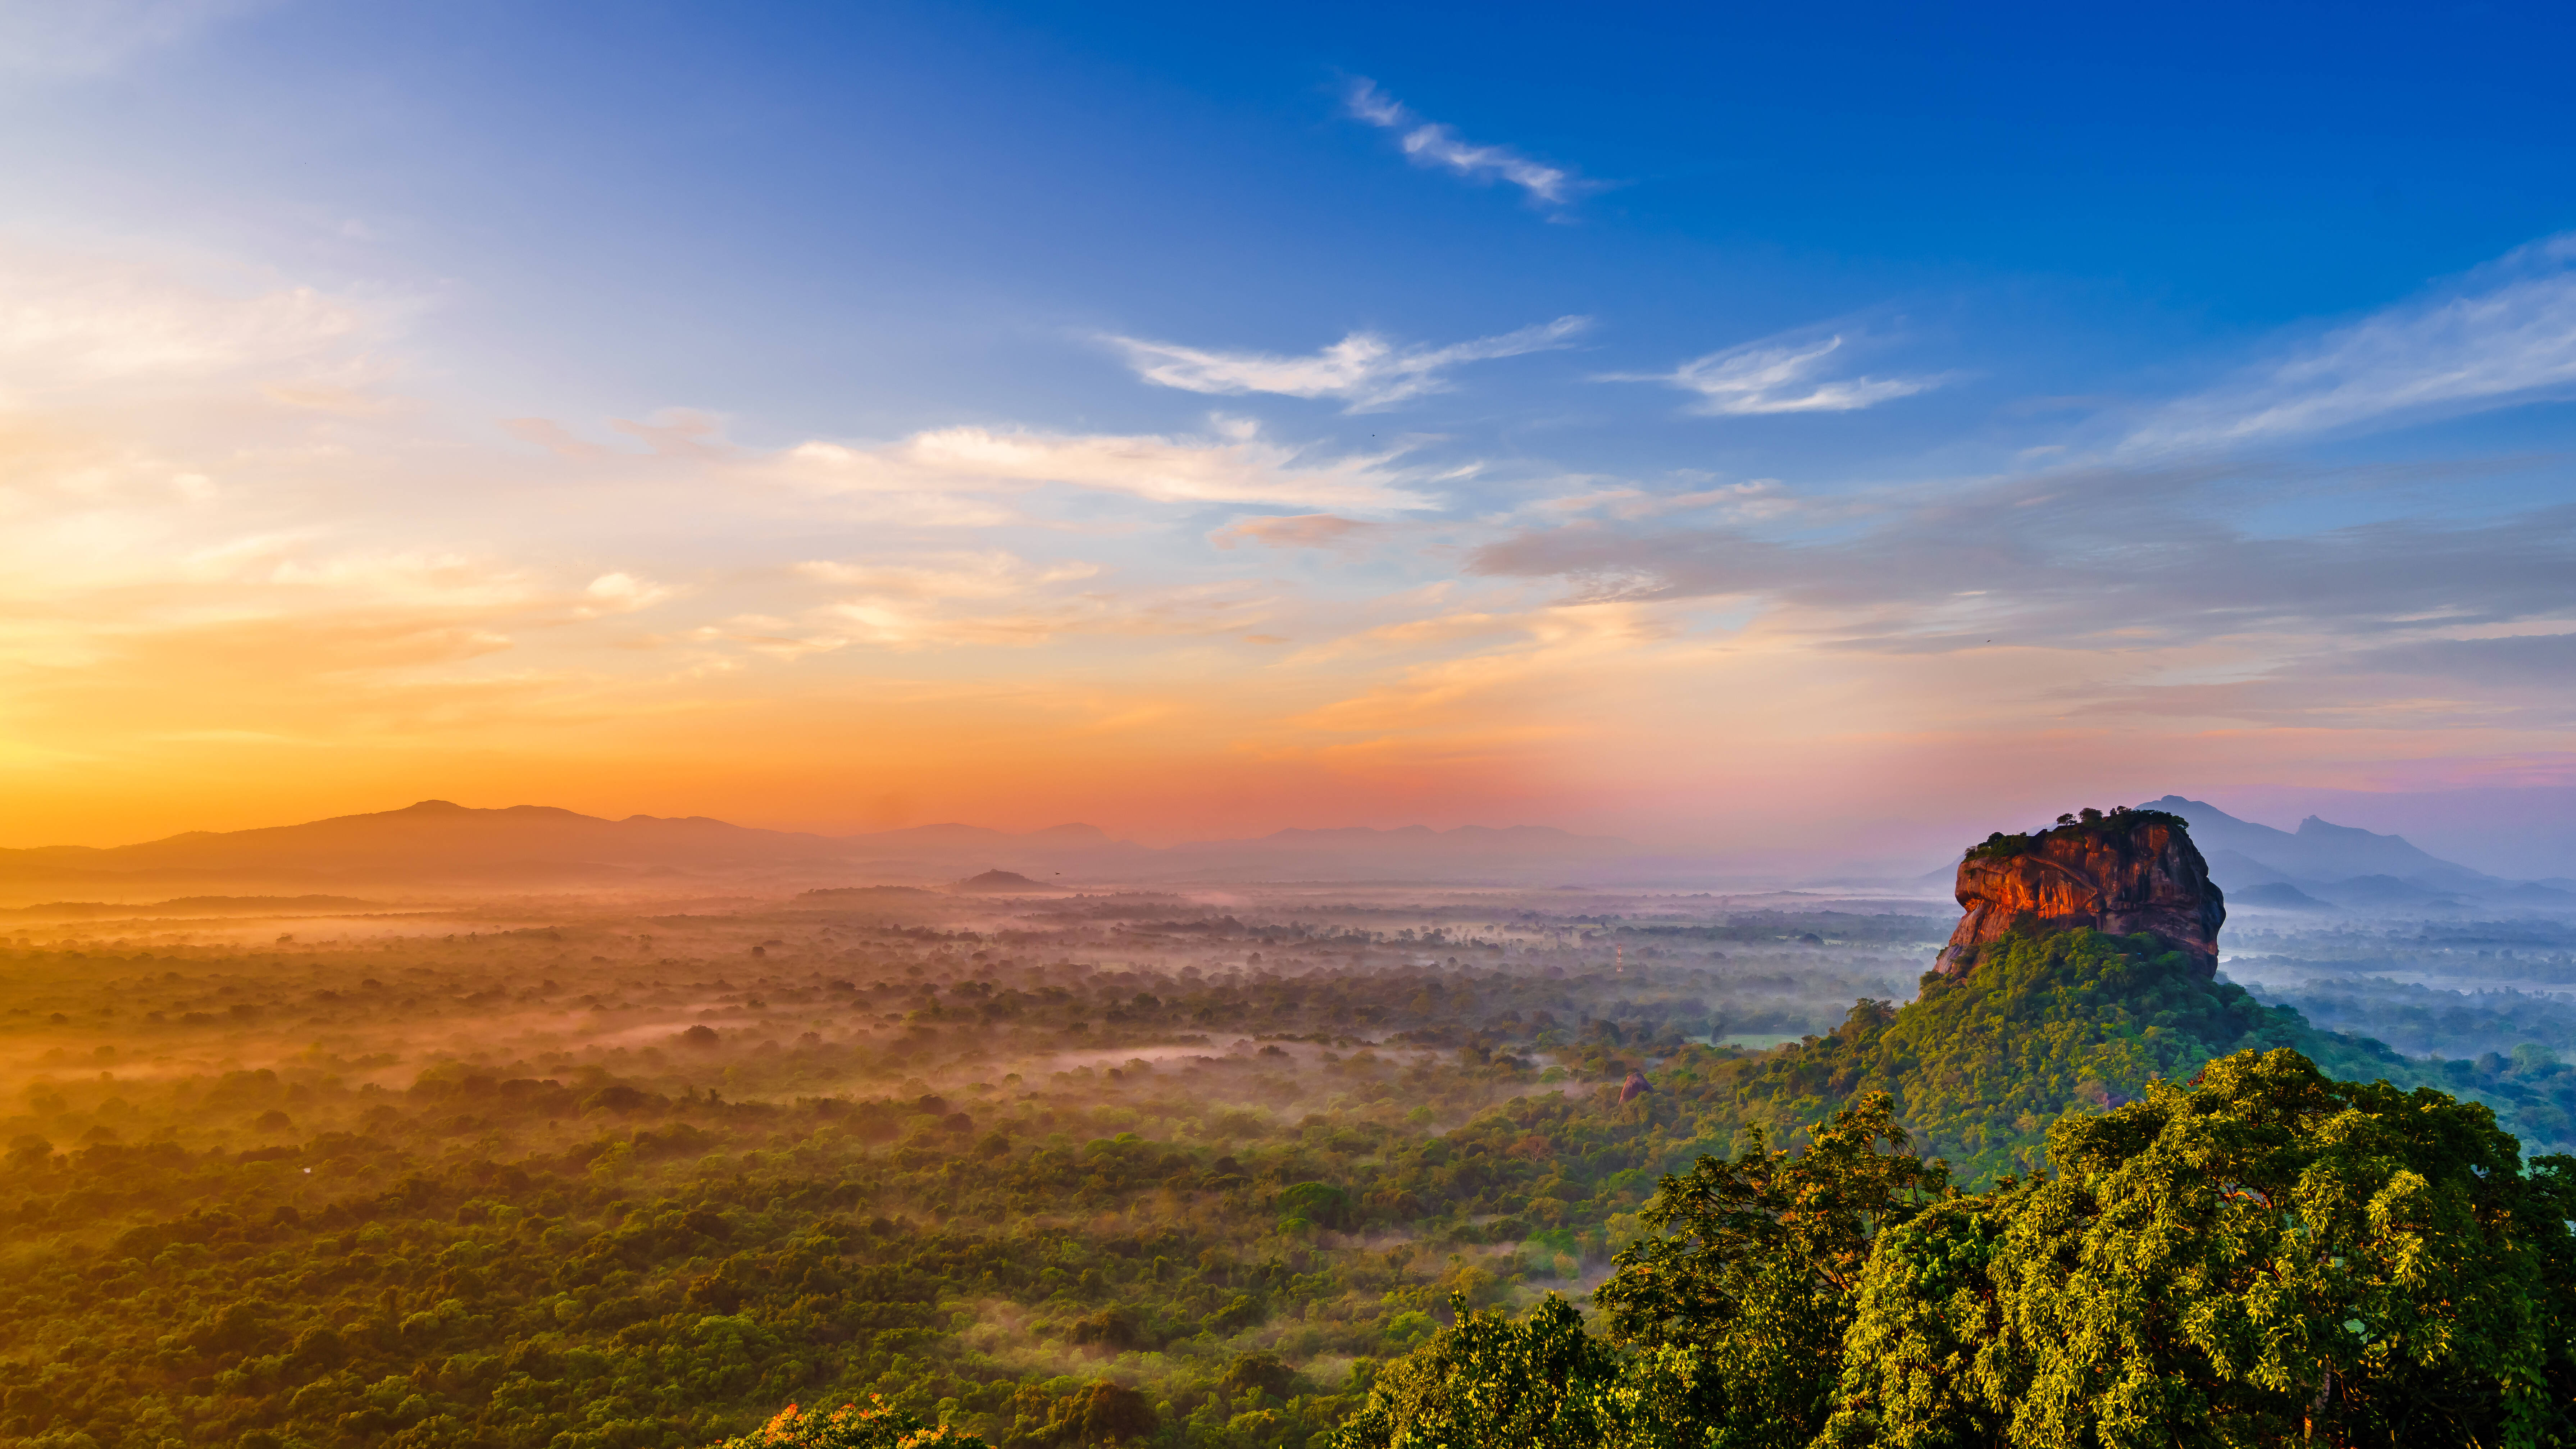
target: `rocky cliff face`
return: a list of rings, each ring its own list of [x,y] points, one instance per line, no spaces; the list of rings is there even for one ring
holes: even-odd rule
[[[2084,818],[2026,836],[1997,835],[1969,851],[1957,870],[1956,898],[1967,913],[1936,960],[1936,968],[1955,978],[1967,975],[1986,946],[2016,929],[2061,930],[2084,926],[2120,936],[2147,931],[2192,958],[2204,980],[2216,974],[2218,932],[2225,918],[2224,899],[2180,817],[2153,810],[2116,811],[2107,816],[2087,810]]]

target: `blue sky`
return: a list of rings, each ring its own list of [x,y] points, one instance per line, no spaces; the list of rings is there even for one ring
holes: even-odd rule
[[[30,842],[481,791],[832,829],[956,815],[1033,826],[1076,815],[1148,836],[1325,824],[1540,820],[1680,841],[1738,833],[1830,853],[1891,807],[1927,839],[2078,792],[2379,792],[2576,783],[2566,680],[2576,659],[2567,453],[2576,335],[2567,13],[2554,9],[1646,9],[268,4],[0,5],[10,368],[22,528],[10,742]],[[186,678],[188,707],[135,705],[151,678]],[[759,763],[692,769],[714,742]],[[1999,742],[2023,769],[1979,779]]]

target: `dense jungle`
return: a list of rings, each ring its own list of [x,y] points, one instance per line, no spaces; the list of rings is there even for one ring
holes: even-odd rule
[[[39,1446],[633,1446],[891,1442],[921,1432],[1021,1449],[1130,1441],[1240,1448],[1480,1441],[1527,1432],[1587,1443],[1763,1417],[1775,1443],[1861,1433],[1831,1353],[1758,1393],[1694,1365],[1728,1360],[1722,1340],[1636,1307],[1641,1280],[1686,1274],[1690,1183],[1732,1170],[1756,1212],[1798,1163],[1857,1163],[1856,1232],[1918,1220],[2003,1242],[2073,1151],[2060,1124],[2176,1113],[2181,1085],[2236,1051],[2295,1051],[2336,1076],[2442,1088],[2539,1151],[2566,1143],[2570,1088],[2545,992],[2496,1040],[2455,1022],[2478,1058],[2413,1057],[2230,983],[2194,981],[2144,944],[2085,933],[2030,939],[1958,984],[1922,976],[1953,918],[1931,903],[1512,892],[1130,894],[1007,900],[878,887],[638,908],[574,901],[484,907],[226,899],[14,915],[0,927],[8,1166],[0,1215],[0,1444]],[[1423,1393],[1426,1363],[1459,1381],[1538,1352],[1561,1400],[1629,1406],[1465,1428]],[[1866,1298],[1895,1323],[1909,1310],[1824,1233],[1781,1261],[1851,1260],[1791,1287],[1804,1342],[1840,1341]],[[2022,1396],[2052,1368],[1997,1363],[1994,1393]],[[2528,1374],[2563,1405],[2564,1366],[2544,1353]],[[2566,950],[2523,943],[2531,970],[2565,970]],[[1867,1162],[1944,1161],[1900,1184]],[[2525,1181],[2505,1136],[2477,1159]]]

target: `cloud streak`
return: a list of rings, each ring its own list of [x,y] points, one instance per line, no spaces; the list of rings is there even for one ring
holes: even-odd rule
[[[2563,235],[2527,246],[2424,296],[2340,328],[2209,391],[2177,401],[2153,415],[2125,441],[2128,453],[2258,446],[2302,437],[2438,418],[2576,392],[2576,235]]]
[[[309,287],[217,288],[144,266],[19,244],[0,245],[0,406],[78,395],[93,399],[110,387],[136,395],[174,387],[200,393],[226,385],[246,395],[293,403],[310,394],[350,391],[380,371],[358,349],[390,332],[407,307],[325,294]]]
[[[1229,550],[1242,545],[1255,545],[1275,549],[1340,549],[1364,541],[1383,526],[1328,514],[1310,514],[1246,519],[1212,532],[1207,538],[1216,548]]]
[[[813,441],[788,450],[776,464],[802,485],[828,492],[885,493],[1012,491],[1057,484],[1165,503],[1279,503],[1321,508],[1404,510],[1429,507],[1433,500],[1409,487],[1389,454],[1314,458],[1297,448],[1266,441],[1251,424],[1234,423],[1218,437],[1177,438],[1153,435],[1069,435],[959,427],[922,432],[894,444],[870,447]]]
[[[1687,411],[1705,416],[1737,416],[1854,411],[1925,391],[1940,384],[1940,376],[1904,377],[1833,376],[1835,362],[1847,339],[1840,334],[1817,341],[1765,341],[1710,353],[1682,364],[1667,374],[1606,374],[1599,380],[1658,382],[1701,396]]]
[[[860,717],[887,774],[972,740],[940,791],[998,780],[989,740],[1061,742],[1047,710],[1178,721],[1058,778],[1165,780],[1175,760],[1337,758],[1470,764],[1477,780],[1572,779],[1671,811],[1676,741],[1760,766],[1795,813],[1858,778],[1881,749],[1888,779],[1928,779],[1917,744],[1942,733],[2079,776],[2139,756],[2315,759],[2303,730],[2347,729],[2429,757],[2557,748],[2576,709],[2576,507],[2489,512],[2476,499],[2407,504],[2471,465],[2385,465],[2312,478],[2228,460],[2224,447],[2545,395],[2567,375],[2569,262],[2545,246],[2443,293],[2307,339],[2247,379],[2144,416],[2202,451],[1925,486],[1816,490],[1744,473],[1797,471],[1802,460],[1632,448],[1559,462],[1512,449],[1595,447],[1567,429],[1365,452],[1223,419],[1164,433],[997,421],[757,442],[765,417],[653,409],[555,422],[538,395],[465,419],[398,395],[401,300],[302,288],[246,268],[168,276],[112,262],[48,261],[0,283],[0,656],[21,758],[107,759],[143,783],[246,777],[216,756],[271,737],[397,776],[470,751],[542,761],[544,782],[583,776],[612,734],[641,760],[718,754],[840,762]],[[1440,392],[1476,363],[1568,346],[1584,319],[1441,344],[1363,332],[1296,356],[1111,337],[1145,382],[1186,392],[1316,398],[1359,413]],[[1849,413],[1943,384],[1879,364],[1882,339],[1854,320],[1707,353],[1650,378],[1713,417]],[[95,810],[101,769],[64,769],[45,783],[49,810]],[[2121,750],[2047,742],[2078,729],[2121,733]],[[2212,744],[2214,718],[2282,732]],[[292,405],[340,387],[374,408]]]
[[[1775,610],[1775,622],[1832,648],[1886,654],[1958,652],[1987,646],[2142,651],[2215,640],[2302,637],[2310,649],[2351,649],[2445,631],[2570,616],[2576,604],[2565,561],[2576,551],[2576,505],[2466,522],[2413,516],[2296,536],[2266,536],[2230,524],[2220,511],[2246,481],[2239,470],[2208,468],[2092,469],[1919,495],[1887,494],[1820,531],[1797,517],[1778,527],[1615,527],[1589,520],[1525,530],[1475,549],[1466,563],[1470,575],[1564,581],[1582,598],[1668,600],[1722,597],[1758,600]]]
[[[1451,387],[1445,374],[1459,365],[1563,348],[1591,323],[1589,317],[1568,316],[1504,334],[1438,347],[1396,344],[1372,332],[1353,332],[1331,346],[1304,356],[1206,349],[1120,336],[1109,337],[1142,379],[1157,385],[1206,394],[1266,393],[1301,398],[1338,398],[1354,413],[1384,408]]]
[[[1275,602],[1236,583],[1114,589],[1101,583],[1102,567],[1085,561],[1030,562],[1002,549],[908,554],[883,561],[806,561],[790,571],[797,577],[826,587],[833,597],[812,613],[816,632],[793,639],[720,630],[705,631],[775,653],[824,652],[859,644],[904,651],[942,646],[1031,647],[1068,634],[1159,637],[1239,633],[1266,618]]]
[[[1362,79],[1352,84],[1346,97],[1347,114],[1370,125],[1401,133],[1399,144],[1405,155],[1418,166],[1444,169],[1473,182],[1501,181],[1521,188],[1532,201],[1560,207],[1595,184],[1578,177],[1572,170],[1538,161],[1506,146],[1473,144],[1462,140],[1451,126],[1424,120],[1379,89],[1372,80]]]

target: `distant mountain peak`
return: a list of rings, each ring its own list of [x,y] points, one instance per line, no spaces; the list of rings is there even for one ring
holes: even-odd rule
[[[2312,814],[2301,820],[2295,833],[2241,819],[2205,802],[2170,794],[2148,805],[2183,817],[2228,889],[2287,880],[2314,895],[2319,887],[2342,881],[2351,895],[2366,895],[2383,904],[2395,901],[2390,886],[2430,900],[2449,892],[2486,890],[2503,885],[2496,878],[2429,854],[2401,836],[2336,824]]]
[[[1020,894],[1060,891],[1064,888],[1037,881],[1019,873],[995,868],[956,883],[956,890],[975,893]]]
[[[806,882],[818,871],[855,879],[947,881],[1002,860],[1025,872],[1009,889],[1051,893],[1065,881],[1213,880],[1390,881],[1490,884],[1689,875],[1701,866],[1620,840],[1537,825],[1289,829],[1256,839],[1206,840],[1156,847],[1121,840],[1097,826],[1073,820],[1022,834],[953,822],[842,836],[746,827],[700,815],[604,818],[544,804],[475,807],[435,797],[400,807],[277,826],[187,834],[118,847],[46,847],[0,852],[0,886],[24,900],[76,899],[90,892],[287,893],[402,885],[575,888],[721,874]]]
[[[2344,826],[2325,821],[2319,816],[2312,814],[2302,819],[2295,834],[2304,836],[2313,834],[2335,838],[2402,841],[2403,837],[2392,835],[2383,835],[2357,827]]]

